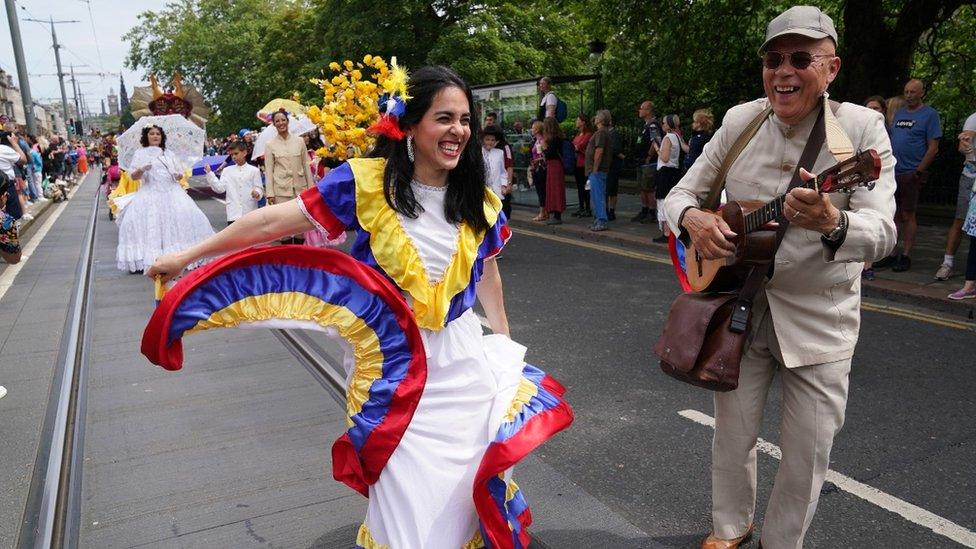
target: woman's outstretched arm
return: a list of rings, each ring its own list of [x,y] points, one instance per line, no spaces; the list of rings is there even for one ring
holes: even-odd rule
[[[489,324],[493,333],[510,336],[510,332],[506,314],[500,273],[495,258],[489,258],[484,263],[484,268],[481,280],[476,284],[476,292],[479,300],[484,310]]]
[[[163,283],[179,275],[190,264],[204,258],[217,256],[271,241],[284,237],[305,232],[314,228],[305,216],[298,204],[298,199],[253,210],[224,229],[203,241],[183,251],[159,257],[145,274],[150,277],[159,276]]]

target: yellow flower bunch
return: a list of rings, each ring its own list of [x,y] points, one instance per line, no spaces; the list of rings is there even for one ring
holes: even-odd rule
[[[366,130],[380,119],[379,100],[384,93],[400,92],[406,101],[406,71],[397,66],[394,58],[390,67],[381,56],[365,55],[361,62],[346,60],[341,63],[334,61],[327,67],[335,74],[330,78],[314,79],[310,81],[322,90],[324,97],[323,107],[311,106],[308,110],[308,117],[318,125],[327,146],[316,151],[317,156],[343,160],[363,154],[376,141]]]

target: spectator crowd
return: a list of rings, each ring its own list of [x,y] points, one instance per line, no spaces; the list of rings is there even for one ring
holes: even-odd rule
[[[565,134],[566,106],[554,91],[549,77],[538,80],[539,109],[525,133],[521,119],[515,119],[505,130],[496,112],[486,114],[482,134],[495,136],[489,141],[502,151],[508,175],[506,185],[498,188],[509,203],[512,189],[535,188],[539,209],[532,221],[555,226],[563,222],[567,179],[575,184],[578,208],[570,214],[578,218],[594,218],[590,231],[605,231],[615,218],[621,176],[627,166],[636,166],[636,187],[640,200],[640,209],[629,221],[634,223],[657,224],[662,233],[653,241],[667,243],[669,230],[657,205],[701,154],[715,130],[715,117],[707,107],[693,111],[690,132],[683,131],[680,115],[673,113],[657,118],[653,100],[644,100],[637,107],[640,131],[633,143],[626,143],[611,111],[599,109],[593,116],[580,112],[573,121],[574,133]],[[910,270],[918,228],[918,203],[921,189],[926,185],[942,139],[942,122],[938,112],[924,102],[926,92],[923,82],[913,78],[904,85],[903,95],[887,98],[878,95],[867,98],[863,105],[884,115],[896,163],[896,219],[900,245],[888,258],[863,266],[862,279],[874,280],[876,270],[887,269],[899,274]],[[940,281],[948,280],[957,270],[955,258],[964,237],[971,238],[963,288],[947,297],[954,300],[976,298],[976,155],[973,144],[976,133],[976,112],[967,118],[958,137],[958,152],[963,156],[954,219],[948,231],[943,259],[933,278]],[[515,164],[527,166],[523,181],[511,169],[514,157]]]

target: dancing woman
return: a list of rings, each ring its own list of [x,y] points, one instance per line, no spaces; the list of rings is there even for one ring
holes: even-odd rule
[[[213,230],[206,216],[196,205],[179,183],[185,172],[181,160],[171,151],[166,150],[166,135],[162,128],[150,125],[143,128],[140,140],[142,148],[136,151],[130,163],[134,169],[131,174],[132,179],[142,181],[139,190],[131,195],[131,201],[118,213],[119,237],[117,252],[117,269],[139,272],[152,265],[157,257],[186,249],[213,234]]]
[[[159,259],[147,274],[167,281],[195,261],[317,228],[333,238],[348,228],[360,234],[350,254],[384,274],[407,296],[426,349],[426,380],[418,406],[375,483],[356,487],[369,495],[368,513],[357,537],[357,547],[395,549],[528,546],[526,527],[531,519],[523,496],[511,479],[511,466],[572,421],[572,412],[561,398],[561,386],[524,361],[525,348],[511,340],[496,257],[510,234],[497,197],[485,185],[483,158],[477,139],[478,129],[470,87],[453,72],[445,67],[423,67],[410,77],[407,89],[411,100],[401,107],[395,130],[381,135],[368,158],[349,160],[295,199],[251,212],[223,231],[192,248]],[[472,307],[477,296],[494,333],[485,337]]]

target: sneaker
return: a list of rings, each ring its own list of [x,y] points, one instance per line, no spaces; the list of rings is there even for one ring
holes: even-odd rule
[[[951,300],[958,300],[971,299],[976,298],[976,289],[969,290],[961,289],[946,296]]]
[[[560,225],[563,223],[561,219],[558,219],[554,217],[548,219],[545,224],[550,226],[555,225]]]
[[[642,210],[637,214],[630,219],[631,222],[640,222],[647,218],[649,214],[649,212],[645,209],[646,210]]]
[[[652,242],[659,243],[666,243],[669,241],[669,237],[665,235],[662,235],[653,239],[652,238]]]
[[[861,275],[861,279],[868,281],[875,281],[875,272],[873,268],[869,268],[867,269],[863,269]]]
[[[892,272],[904,272],[910,270],[911,265],[911,261],[909,256],[902,254],[901,253],[892,268]]]
[[[597,222],[599,223],[595,223],[590,227],[590,231],[595,232],[600,232],[605,231],[607,230],[607,226],[605,223],[601,223]]]
[[[898,256],[894,255],[889,255],[881,260],[873,263],[873,269],[882,269],[890,267],[896,263]]]
[[[951,277],[952,271],[952,266],[944,262],[938,269],[934,277],[935,280],[943,281],[947,280]]]

